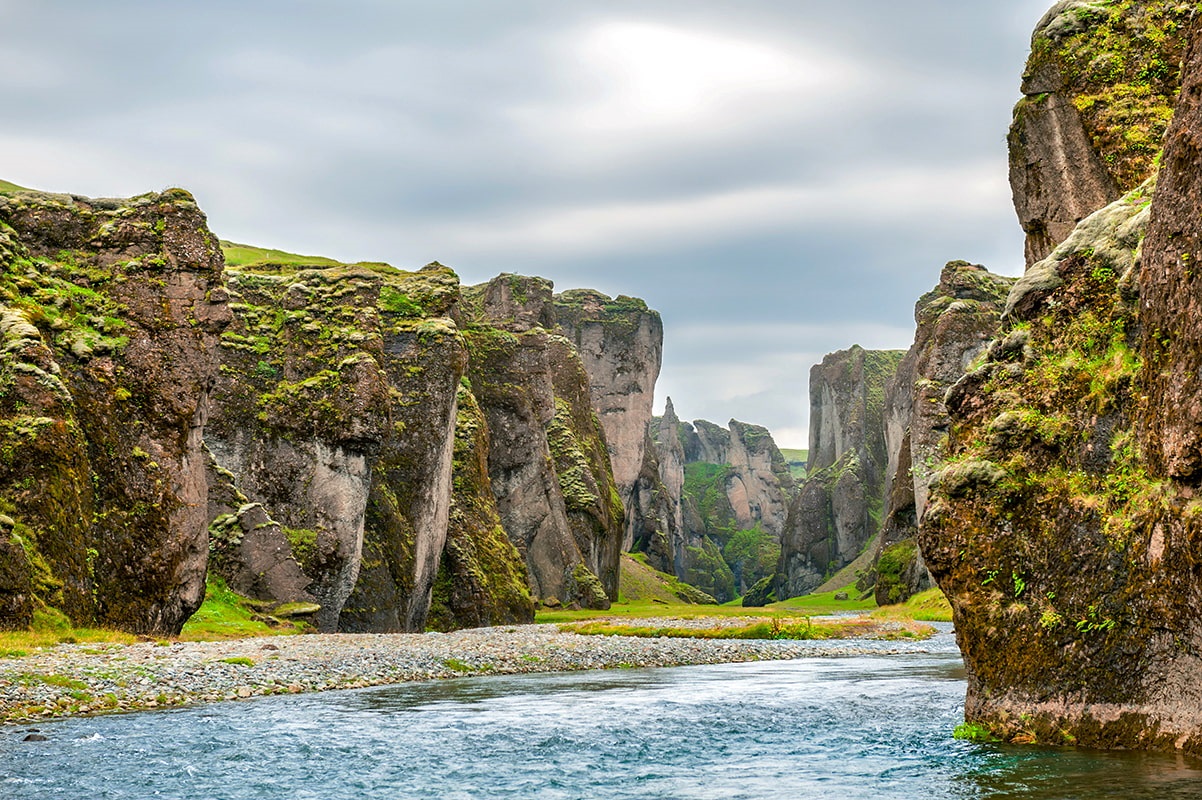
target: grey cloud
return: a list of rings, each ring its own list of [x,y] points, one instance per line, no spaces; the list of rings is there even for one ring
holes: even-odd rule
[[[730,417],[803,432],[806,372],[822,353],[852,344],[906,346],[914,299],[933,285],[945,260],[964,257],[1013,274],[1021,265],[1021,238],[1005,193],[1005,134],[1031,29],[1051,0],[945,0],[817,2],[682,0],[456,0],[157,3],[135,0],[4,4],[0,43],[25,69],[0,77],[7,126],[0,136],[0,177],[44,188],[102,194],[184,185],[196,192],[216,231],[228,238],[353,260],[386,260],[407,268],[438,258],[475,283],[503,270],[543,274],[562,288],[579,285],[642,296],[666,318],[664,384],[683,413],[724,421]],[[789,57],[819,55],[824,73],[817,89],[758,91],[713,101],[729,115],[699,115],[696,125],[628,124],[605,135],[563,122],[604,95],[568,49],[589,26],[616,21],[653,25],[773,47]],[[738,331],[780,331],[740,342]],[[997,186],[980,186],[981,174],[996,175]]]

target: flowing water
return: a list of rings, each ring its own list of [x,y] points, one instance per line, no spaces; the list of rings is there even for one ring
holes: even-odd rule
[[[951,731],[961,719],[964,685],[961,661],[952,651],[922,654],[833,658],[650,670],[476,678],[366,690],[280,697],[170,711],[43,723],[38,727],[50,741],[21,743],[24,729],[0,728],[0,799],[87,798],[305,799],[378,798],[1120,798],[1202,798],[1202,763],[1172,757],[978,745],[952,740]]]

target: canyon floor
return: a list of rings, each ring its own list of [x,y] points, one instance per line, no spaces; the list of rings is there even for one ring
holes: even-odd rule
[[[160,641],[156,642],[59,644],[27,655],[0,660],[0,724],[17,725],[50,718],[162,708],[277,694],[320,691],[480,675],[709,664],[827,656],[921,652],[924,642],[915,640],[914,623],[879,619],[853,634],[856,638],[794,640],[772,639],[723,639],[580,634],[557,624],[518,625],[423,634],[312,634],[202,642]],[[639,626],[714,627],[754,621],[745,618],[639,619]],[[615,625],[632,622],[613,618]]]

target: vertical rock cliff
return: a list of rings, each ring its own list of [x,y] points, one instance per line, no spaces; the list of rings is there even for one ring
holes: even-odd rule
[[[189,193],[174,189],[123,201],[21,192],[0,198],[0,515],[0,627],[24,626],[35,609],[45,603],[65,611],[76,624],[98,624],[146,633],[173,634],[202,602],[207,554],[207,459],[201,439],[216,373],[215,337],[230,319],[221,279],[222,251]]]
[[[616,596],[624,511],[617,491],[601,425],[592,409],[589,378],[571,341],[548,331],[553,328],[551,283],[543,279],[504,275],[464,293],[466,312],[474,322],[467,331],[471,388],[481,404],[490,431],[489,472],[503,527],[526,561],[532,594],[543,601],[605,608]]]
[[[982,267],[958,260],[945,265],[938,285],[918,301],[915,308],[916,332],[914,344],[906,354],[886,390],[886,441],[890,458],[889,487],[875,567],[876,602],[883,605],[901,602],[932,585],[915,538],[927,505],[931,478],[939,467],[946,443],[948,419],[944,398],[947,389],[961,378],[996,334],[1005,300],[1014,280],[990,273]]]
[[[776,575],[776,596],[781,599],[807,593],[817,587],[829,576],[856,558],[878,532],[883,515],[887,479],[891,458],[886,437],[886,387],[904,356],[904,351],[868,351],[858,346],[829,355],[810,371],[810,444],[807,476],[792,503],[782,539],[782,552]]]
[[[1047,258],[1031,267],[1009,294],[1001,336],[990,346],[986,360],[949,391],[951,457],[937,477],[920,539],[932,573],[951,600],[969,677],[966,718],[1005,738],[1111,747],[1202,750],[1198,681],[1201,670],[1197,564],[1201,537],[1197,506],[1199,368],[1194,254],[1202,237],[1198,181],[1202,132],[1202,29],[1193,27],[1182,87],[1157,177],[1086,218]]]
[[[591,403],[604,429],[615,482],[625,510],[623,550],[631,550],[636,537],[646,527],[644,514],[655,503],[654,488],[645,482],[648,425],[651,421],[655,385],[661,367],[663,330],[660,316],[641,300],[624,296],[612,298],[594,290],[574,289],[555,295],[551,308],[556,327],[576,348],[588,376]]]
[[[251,504],[260,504],[288,542],[293,560],[311,580],[305,588],[322,606],[317,619],[322,630],[401,630],[421,628],[446,534],[456,390],[465,365],[464,350],[451,314],[459,295],[455,273],[436,264],[412,273],[378,265],[300,266],[266,263],[227,270],[227,281],[235,322],[221,337],[222,370],[214,393],[215,409],[204,437],[217,462]],[[232,526],[228,517],[216,517],[211,531],[215,554],[228,554],[233,588],[266,600],[295,601],[295,581],[254,586],[237,579],[238,569],[258,552],[246,552],[247,525]]]
[[[1027,235],[1026,256],[1028,265],[1044,259],[1084,217],[1138,186],[1151,172],[1179,85],[1185,30],[1193,16],[1193,5],[1170,0],[1112,3],[1061,0],[1044,16],[1033,34],[1031,56],[1023,76],[1023,98],[1016,107],[1010,134],[1010,179],[1020,223]]]

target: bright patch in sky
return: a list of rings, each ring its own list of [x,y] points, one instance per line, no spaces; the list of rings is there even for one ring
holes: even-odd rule
[[[590,29],[573,51],[585,73],[592,73],[601,80],[601,98],[588,106],[577,120],[583,126],[613,128],[633,127],[650,124],[678,124],[716,115],[750,95],[777,94],[821,86],[821,73],[815,66],[782,51],[757,42],[643,22],[608,22]]]

